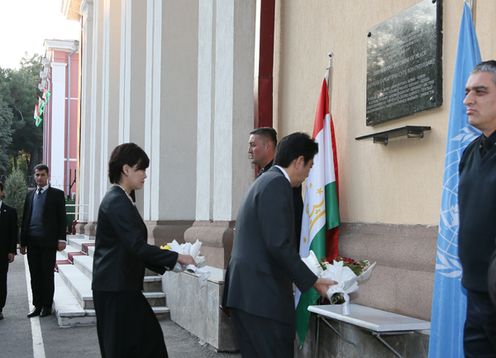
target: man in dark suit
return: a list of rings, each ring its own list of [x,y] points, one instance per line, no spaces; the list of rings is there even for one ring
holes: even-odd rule
[[[333,281],[316,277],[301,260],[295,246],[294,217],[292,187],[300,186],[307,176],[313,164],[313,158],[318,150],[318,145],[305,133],[294,133],[284,138],[278,146],[274,166],[252,184],[239,210],[236,223],[236,232],[231,257],[226,274],[223,306],[230,311],[241,352],[243,357],[261,357],[282,358],[293,357],[295,328],[295,313],[293,291],[293,283],[303,292],[313,287],[324,297]]]
[[[252,163],[260,169],[257,175],[257,178],[267,171],[272,167],[277,143],[277,134],[276,130],[270,127],[261,127],[250,131],[248,155]],[[293,192],[293,200],[295,220],[294,221],[296,246],[298,252],[299,250],[301,227],[303,210],[302,187],[300,184],[299,186],[292,188]]]
[[[3,183],[0,182],[0,321],[4,318],[2,310],[6,303],[7,291],[7,276],[9,263],[13,263],[16,252],[17,238],[18,234],[17,213],[15,209],[5,204],[2,200],[4,197],[4,188]]]
[[[480,63],[472,71],[465,85],[466,95],[464,101],[468,122],[483,133],[470,143],[464,151],[460,160],[459,168],[458,206],[459,212],[458,251],[462,269],[462,285],[466,289],[467,303],[466,317],[464,327],[464,349],[465,357],[496,357],[496,306],[491,300],[491,293],[494,289],[494,280],[493,271],[496,267],[491,255],[496,249],[496,222],[493,217],[496,210],[496,61],[492,60]]]
[[[34,176],[37,188],[27,194],[24,204],[20,243],[21,247],[20,252],[25,255],[27,248],[28,262],[30,271],[34,310],[28,314],[28,318],[39,316],[43,317],[51,314],[54,294],[54,269],[56,261],[56,251],[62,251],[66,244],[66,223],[65,200],[64,192],[58,189],[53,188],[48,184],[49,168],[43,164],[39,164],[34,169]]]

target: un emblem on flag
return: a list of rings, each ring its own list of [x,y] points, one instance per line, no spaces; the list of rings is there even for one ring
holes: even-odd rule
[[[467,126],[462,128],[459,134],[451,138],[448,146],[451,150],[447,150],[445,162],[445,173],[443,183],[442,201],[440,215],[440,221],[437,248],[436,270],[440,275],[451,278],[460,279],[462,272],[461,265],[458,256],[458,229],[459,225],[458,200],[458,185],[459,181],[458,174],[458,167],[460,159],[466,146],[474,140],[479,134],[472,126]]]

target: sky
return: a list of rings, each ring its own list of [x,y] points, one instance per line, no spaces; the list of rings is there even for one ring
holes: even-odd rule
[[[68,20],[63,16],[61,11],[62,5],[62,0],[0,0],[1,9],[0,12],[0,67],[5,68],[19,68],[21,59],[27,51],[28,57],[36,53],[42,55],[46,54],[43,45],[45,39],[79,40],[80,26],[79,21]]]

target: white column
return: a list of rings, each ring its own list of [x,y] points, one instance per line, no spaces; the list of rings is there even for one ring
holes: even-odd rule
[[[209,265],[224,268],[227,263],[233,241],[233,225],[241,200],[252,181],[250,163],[247,157],[247,141],[250,131],[253,127],[254,50],[256,1],[236,0],[206,0],[201,2],[199,13],[198,44],[198,79],[197,154],[196,221],[184,234],[186,241],[193,242],[198,238],[202,238],[203,246]]]
[[[92,91],[90,97],[90,115],[88,119],[90,123],[89,154],[89,161],[90,165],[88,177],[91,182],[89,185],[89,202],[88,211],[89,221],[97,222],[98,209],[100,202],[100,186],[107,182],[101,183],[100,175],[101,171],[100,163],[101,157],[99,154],[101,149],[101,139],[103,134],[100,131],[102,92],[101,84],[102,80],[102,65],[103,19],[103,2],[98,0],[93,7],[94,20],[91,63],[92,72],[87,74],[90,78]]]
[[[129,142],[130,134],[130,107],[129,102],[131,98],[131,59],[132,53],[131,49],[132,13],[132,0],[123,0],[121,8],[121,22],[122,26],[121,33],[121,52],[120,73],[120,78],[119,97],[121,102],[119,120],[119,143]]]
[[[247,156],[247,140],[249,132],[253,127],[253,78],[254,68],[255,2],[238,0],[208,0],[200,2],[199,18],[198,89],[197,183],[196,192],[196,220],[228,221],[235,219],[242,197],[252,180],[251,169]]]
[[[145,220],[158,220],[159,216],[159,195],[157,194],[160,184],[160,130],[161,108],[160,104],[161,92],[161,81],[162,71],[161,67],[162,45],[162,0],[147,0],[146,44],[146,70],[145,122],[144,149],[152,159],[150,165],[148,172],[148,178],[145,183],[144,192],[143,216]]]
[[[134,142],[142,147],[144,141],[144,133],[145,97],[146,61],[146,27],[147,7],[142,3],[131,0],[123,0],[121,7],[121,24],[122,22],[121,39],[120,92],[120,106],[119,143],[128,142]],[[142,125],[131,125],[136,121]]]
[[[146,220],[193,220],[195,215],[195,198],[196,172],[197,65],[197,45],[198,2],[193,0],[184,0],[180,2],[173,0],[150,0],[148,3],[147,34],[147,64],[146,81],[145,150],[151,158],[149,178],[145,187],[144,199],[145,203],[144,216]]]
[[[212,185],[213,181],[213,160],[212,155],[213,135],[214,99],[215,94],[214,90],[215,76],[214,22],[215,0],[205,0],[199,2],[198,55],[198,108],[197,123],[198,127],[197,136],[197,174],[196,197],[196,219],[205,221],[213,219],[213,203],[212,199],[213,193]]]
[[[102,51],[103,59],[103,67],[101,87],[102,100],[100,110],[101,115],[100,132],[101,137],[100,164],[100,175],[99,182],[101,183],[99,195],[100,199],[105,195],[109,184],[108,177],[108,161],[112,150],[118,144],[119,122],[119,79],[120,47],[120,0],[104,0],[103,35]]]
[[[79,214],[78,220],[82,222],[88,222],[89,218],[88,214],[89,196],[90,187],[93,183],[88,174],[91,166],[90,156],[91,140],[91,121],[89,120],[91,112],[91,99],[92,88],[91,84],[92,63],[91,59],[93,50],[93,0],[84,0],[81,4],[80,11],[82,15],[82,42],[84,50],[80,52],[81,54],[81,101],[80,124],[80,142],[78,155],[79,157],[79,168],[77,186],[77,199]]]
[[[213,171],[214,175],[213,194],[213,220],[234,220],[243,196],[252,179],[250,172],[250,164],[247,158],[247,140],[249,132],[253,127],[253,84],[254,62],[255,14],[256,2],[240,0],[217,0],[216,4],[215,43],[215,96],[214,103],[215,109],[213,155]]]
[[[50,162],[51,166],[50,171],[50,182],[53,187],[64,190],[64,175],[65,153],[65,139],[66,91],[66,63],[51,62],[52,79],[51,112],[51,154]]]
[[[161,166],[160,171],[160,199],[159,204],[160,220],[195,220],[196,158],[197,114],[198,42],[198,1],[194,0],[163,0],[164,11],[162,60],[162,67],[163,71],[162,84],[163,91],[161,105],[162,118],[161,122],[160,145]]]

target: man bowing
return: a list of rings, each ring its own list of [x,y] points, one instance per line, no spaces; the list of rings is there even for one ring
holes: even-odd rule
[[[295,243],[294,214],[292,188],[300,185],[306,179],[313,164],[313,157],[318,151],[318,146],[306,133],[294,133],[282,139],[277,148],[274,165],[253,183],[244,199],[239,211],[236,223],[236,230],[232,253],[226,274],[223,306],[230,310],[242,357],[261,357],[282,358],[293,357],[295,329],[294,325],[295,315],[293,292],[293,282],[303,293],[313,286],[323,297],[334,282],[330,280],[317,278],[300,259]]]

